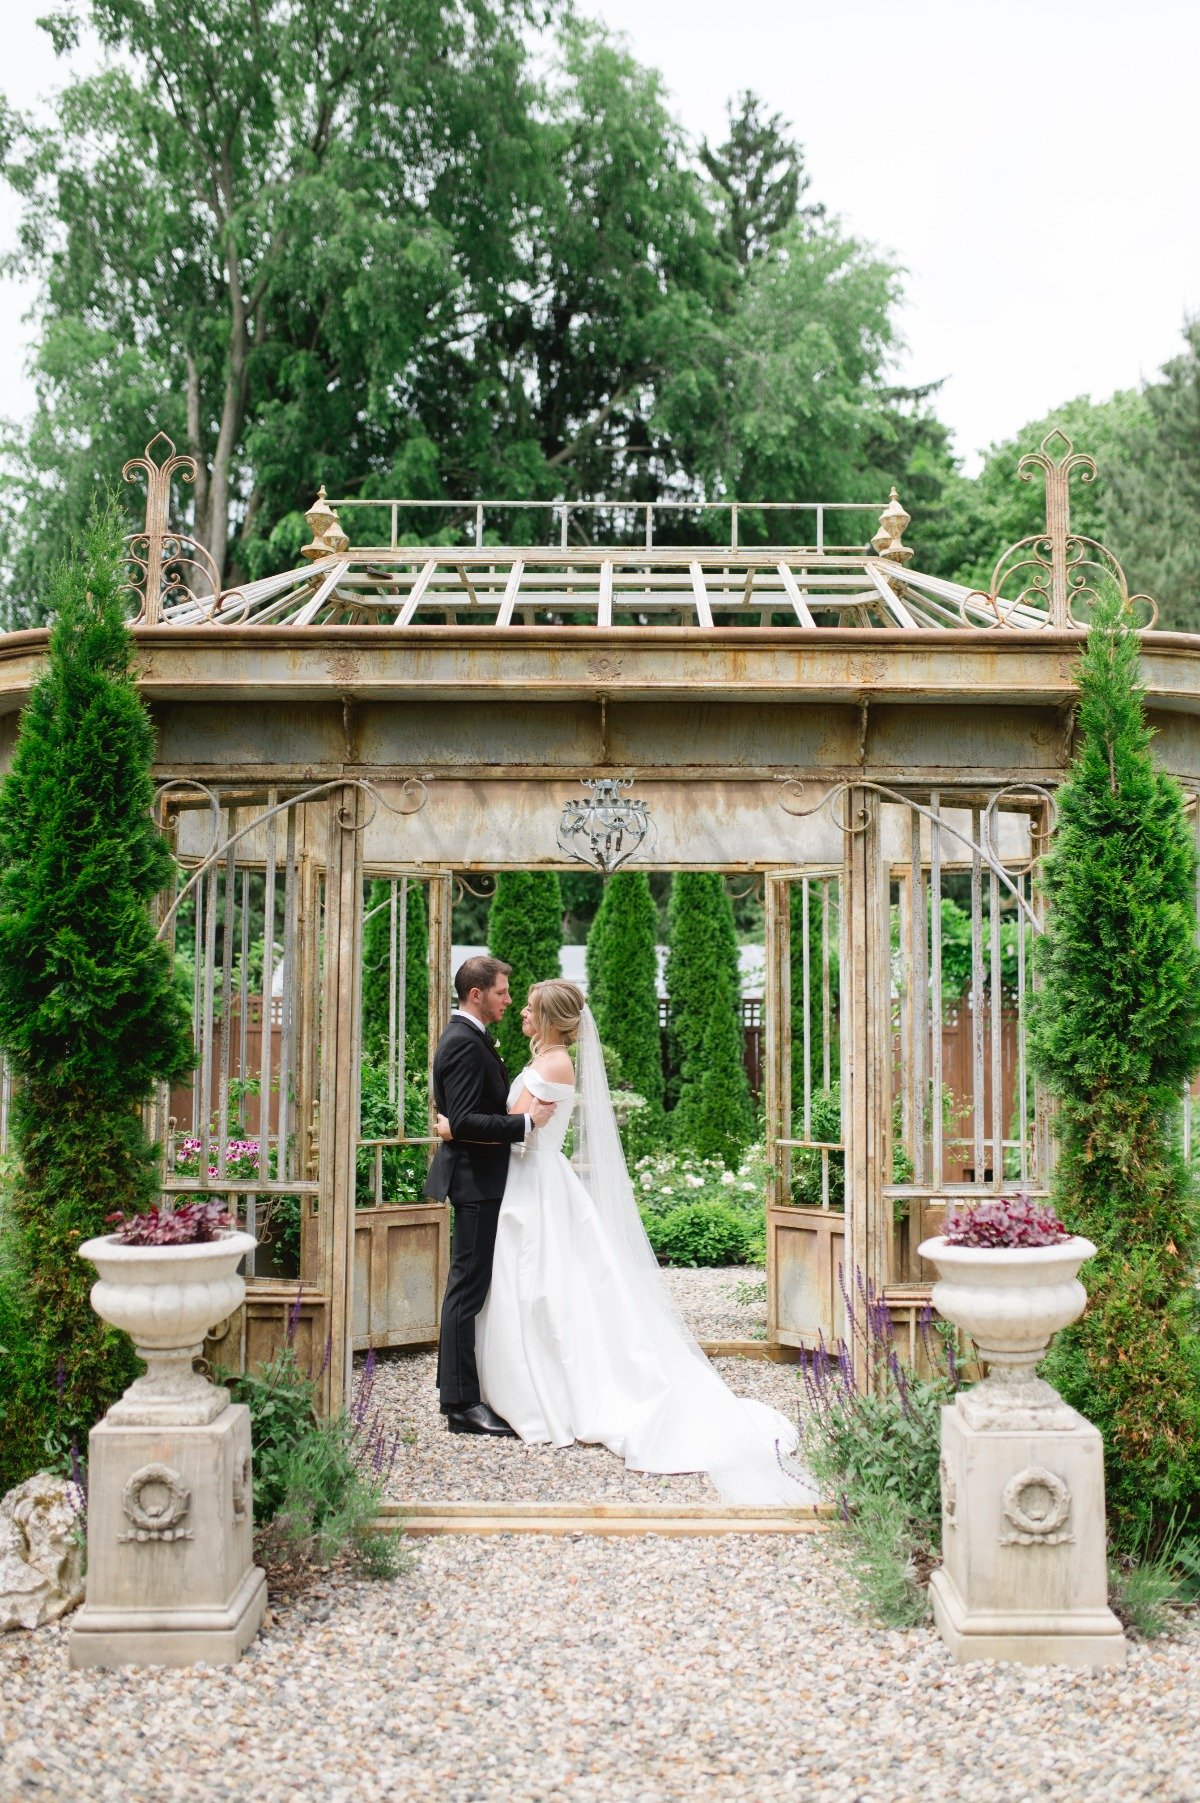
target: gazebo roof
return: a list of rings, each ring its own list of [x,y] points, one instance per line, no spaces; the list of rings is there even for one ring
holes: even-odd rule
[[[1042,468],[1047,488],[1047,532],[1012,547],[1000,558],[986,592],[916,571],[902,535],[911,522],[893,487],[888,503],[421,502],[379,499],[328,500],[323,487],[306,518],[313,535],[301,566],[223,590],[203,547],[166,527],[171,475],[191,465],[162,434],[123,471],[129,481],[144,472],[149,486],[146,530],[130,542],[142,623],[147,625],[312,627],[323,626],[601,628],[664,626],[716,631],[729,627],[886,629],[908,633],[1007,628],[1025,631],[1081,625],[1072,604],[1093,599],[1100,579],[1109,579],[1129,599],[1124,573],[1103,546],[1069,532],[1068,477],[1082,464],[1086,480],[1096,466],[1057,431],[1019,465],[1023,478]],[[683,513],[729,519],[729,542],[655,543],[655,519]],[[452,527],[473,533],[474,543],[407,544],[400,526],[415,513],[450,513]],[[739,543],[739,524],[760,532],[779,515],[814,523],[813,542]],[[558,533],[555,545],[488,544],[489,521],[519,521],[523,534],[545,523]],[[386,542],[352,543],[344,524],[382,520],[390,525]],[[863,528],[858,542],[830,542],[829,523],[846,537]],[[640,542],[628,543],[631,521],[639,528]],[[607,530],[615,542],[595,542]]]

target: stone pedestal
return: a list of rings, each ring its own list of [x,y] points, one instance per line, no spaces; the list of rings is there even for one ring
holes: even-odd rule
[[[943,1566],[932,1575],[930,1589],[937,1629],[957,1660],[1006,1660],[1033,1665],[1123,1665],[1126,1647],[1119,1622],[1107,1606],[1106,1540],[1102,1441],[1099,1432],[1044,1384],[1025,1386],[1026,1407],[1014,1408],[986,1382],[942,1410]]]
[[[223,1664],[235,1661],[253,1639],[261,1623],[266,1603],[265,1576],[253,1563],[250,1411],[234,1404],[202,1426],[129,1425],[106,1417],[90,1433],[87,1600],[73,1620],[68,1657],[73,1668],[90,1666]]]

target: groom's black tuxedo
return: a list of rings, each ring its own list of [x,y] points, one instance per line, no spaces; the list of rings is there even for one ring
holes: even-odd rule
[[[424,1194],[453,1203],[499,1201],[505,1188],[510,1145],[524,1140],[524,1118],[506,1114],[510,1081],[504,1062],[491,1037],[463,1016],[453,1015],[438,1043],[433,1062],[433,1091],[436,1107],[450,1119],[453,1141],[441,1144],[431,1164]]]
[[[444,1411],[466,1408],[481,1401],[475,1351],[475,1323],[489,1290],[500,1203],[506,1182],[510,1146],[524,1139],[525,1119],[506,1113],[509,1078],[504,1062],[489,1035],[463,1016],[454,1015],[441,1036],[433,1059],[433,1093],[437,1108],[449,1118],[454,1139],[440,1146],[431,1164],[425,1187],[426,1196],[449,1199],[454,1208],[452,1257],[442,1311],[438,1364],[439,1400]]]

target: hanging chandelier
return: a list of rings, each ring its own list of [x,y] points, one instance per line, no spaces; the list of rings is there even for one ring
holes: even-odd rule
[[[633,778],[582,779],[582,786],[592,792],[588,797],[568,800],[564,805],[557,835],[559,847],[570,856],[610,874],[635,854],[653,832],[653,824],[645,801],[626,798],[622,792],[632,787]]]

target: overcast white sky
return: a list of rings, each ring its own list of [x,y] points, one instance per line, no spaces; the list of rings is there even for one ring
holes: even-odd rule
[[[677,112],[693,136],[721,137],[727,96],[749,86],[791,122],[806,151],[816,197],[861,235],[893,250],[909,270],[902,377],[914,382],[946,378],[938,404],[971,468],[976,451],[1079,392],[1099,398],[1152,374],[1176,350],[1184,312],[1200,310],[1200,5],[1184,0],[837,0],[578,0],[582,8],[627,33],[638,56],[662,71]],[[20,0],[6,9],[4,91],[25,107],[62,76],[36,24],[37,0]],[[22,415],[33,403],[26,374],[28,285],[0,282],[0,414]],[[14,207],[0,198],[0,241],[11,244]]]

